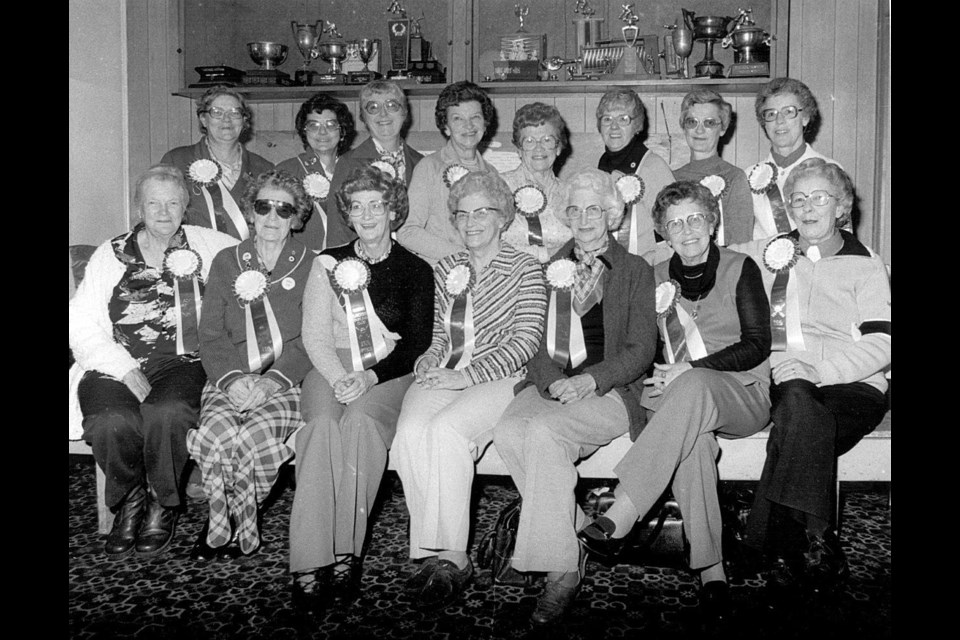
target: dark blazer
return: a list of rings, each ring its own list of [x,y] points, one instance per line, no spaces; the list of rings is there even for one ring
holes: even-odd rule
[[[356,168],[366,166],[372,162],[380,159],[380,155],[377,151],[372,138],[367,138],[365,141],[339,158],[331,182],[330,195],[328,199],[332,205],[330,209],[325,209],[328,214],[328,247],[340,246],[357,238],[356,233],[348,226],[337,209],[335,195],[343,183]],[[413,169],[424,156],[411,148],[405,141],[401,141],[404,152],[405,172],[405,184],[409,185]]]
[[[212,228],[208,208],[199,186],[190,180],[188,170],[193,161],[203,158],[212,160],[203,138],[196,144],[174,148],[166,153],[160,163],[171,164],[179,168],[184,173],[190,193],[190,200],[185,214],[184,223],[208,228]],[[229,192],[239,207],[241,197],[249,184],[259,175],[274,168],[273,163],[258,155],[244,148],[242,152],[242,160],[241,175]],[[231,220],[221,215],[216,216],[218,230],[240,239],[240,234]]]
[[[610,265],[604,275],[603,296],[604,360],[586,367],[583,372],[593,375],[597,385],[596,393],[601,396],[615,388],[625,404],[630,424],[630,438],[634,441],[646,423],[645,412],[639,404],[643,389],[642,382],[655,356],[658,334],[656,322],[654,269],[642,258],[629,253],[610,235],[608,248],[602,256]],[[547,350],[547,336],[545,331],[537,353],[527,365],[527,378],[517,386],[517,392],[531,384],[536,385],[542,397],[550,399],[549,386],[557,380],[565,377],[562,368],[551,359]],[[573,256],[574,240],[570,239],[552,258]]]

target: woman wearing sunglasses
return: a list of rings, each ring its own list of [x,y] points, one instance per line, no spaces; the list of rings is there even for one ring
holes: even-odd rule
[[[628,202],[628,208],[620,227],[614,232],[614,237],[628,252],[645,258],[650,264],[654,263],[657,253],[657,241],[650,214],[656,196],[664,186],[674,181],[674,176],[665,160],[648,148],[643,142],[646,125],[646,110],[639,96],[631,89],[618,87],[608,90],[601,98],[596,110],[597,127],[606,149],[599,159],[598,168],[612,174],[617,178],[623,175],[636,176],[639,180],[630,182],[625,197]]]
[[[311,367],[301,339],[301,301],[313,256],[290,232],[302,226],[312,207],[299,179],[283,171],[271,170],[253,180],[241,199],[254,236],[218,254],[212,264],[199,326],[200,355],[208,380],[203,391],[199,428],[188,433],[186,447],[202,471],[204,492],[208,500],[209,516],[194,546],[192,557],[202,559],[253,553],[259,545],[258,509],[276,480],[281,465],[293,456],[294,448],[285,441],[300,427],[300,383]]]
[[[777,78],[762,87],[756,98],[755,109],[757,120],[771,144],[771,150],[766,159],[748,168],[746,172],[754,203],[755,223],[752,239],[761,240],[796,229],[786,203],[786,195],[783,191],[789,172],[801,162],[810,158],[820,158],[836,164],[835,160],[830,159],[813,149],[806,139],[814,139],[819,123],[819,113],[816,99],[808,87],[800,81],[790,78]]]
[[[647,422],[615,470],[620,482],[615,491],[616,500],[609,510],[581,531],[578,536],[591,552],[609,557],[618,555],[632,526],[654,506],[667,488],[671,488],[683,515],[683,529],[690,543],[689,566],[701,576],[700,605],[707,619],[714,621],[728,613],[729,593],[721,555],[722,522],[717,491],[717,437],[742,438],[763,429],[769,420],[769,360],[771,339],[769,307],[758,265],[747,255],[718,247],[712,240],[719,214],[717,201],[706,187],[696,182],[680,181],[667,186],[657,197],[653,212],[656,228],[673,248],[674,256],[655,266],[658,327],[664,347],[639,403],[646,409]]]
[[[242,143],[248,139],[252,131],[253,113],[242,94],[230,87],[219,85],[210,88],[198,99],[196,110],[202,139],[195,144],[174,148],[163,155],[161,163],[172,164],[181,170],[188,181],[190,199],[186,214],[185,223],[219,230],[241,240],[249,238],[250,232],[239,202],[246,189],[256,176],[273,168],[274,164],[260,156],[245,149]]]
[[[359,237],[349,244],[324,250],[315,260],[304,296],[304,345],[314,366],[303,381],[302,410],[305,426],[296,436],[296,490],[290,520],[290,564],[295,604],[309,610],[356,598],[361,581],[364,546],[369,526],[368,520],[384,472],[403,397],[412,382],[413,362],[429,347],[433,314],[433,274],[428,264],[391,239],[391,232],[402,225],[408,213],[406,185],[374,167],[359,167],[342,185],[335,197],[342,217]]]
[[[370,136],[355,148],[346,152],[339,160],[330,185],[330,194],[337,194],[347,178],[357,170],[376,162],[381,162],[392,169],[396,177],[405,185],[409,186],[414,168],[424,156],[410,147],[402,137],[410,119],[407,99],[401,88],[394,82],[387,80],[375,80],[362,87],[359,94],[359,116]],[[357,238],[357,234],[351,226],[344,222],[343,216],[334,214],[327,219],[330,225],[327,247],[340,246]]]
[[[335,210],[334,197],[329,188],[338,160],[351,146],[355,134],[354,119],[347,106],[329,94],[321,92],[314,95],[302,104],[295,119],[296,130],[301,139],[305,152],[279,163],[277,167],[304,181],[304,187],[313,202],[313,213],[297,235],[298,239],[316,253],[327,247],[328,211],[335,217],[339,217]]]
[[[710,189],[714,195],[719,195],[720,207],[720,217],[718,221],[716,242],[720,246],[749,241],[753,236],[754,220],[753,201],[744,171],[720,158],[718,151],[719,140],[726,134],[731,122],[732,106],[718,92],[708,89],[696,89],[686,94],[681,104],[680,124],[690,151],[690,162],[674,171],[677,180],[699,181]]]

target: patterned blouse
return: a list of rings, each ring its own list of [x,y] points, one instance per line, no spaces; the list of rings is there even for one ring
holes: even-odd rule
[[[501,241],[500,251],[477,276],[472,288],[473,318],[476,338],[471,363],[462,369],[471,385],[517,376],[526,376],[526,364],[538,350],[544,326],[547,303],[545,278],[540,264],[530,255],[520,252],[508,243]],[[455,266],[469,262],[469,253],[464,250],[442,258],[434,269],[435,289],[435,307],[432,344],[422,357],[432,356],[441,362],[449,349],[449,339],[444,327],[444,317],[453,299],[446,291],[446,277]]]
[[[518,168],[501,176],[513,192],[523,185],[535,185],[543,189],[547,200],[546,208],[538,216],[541,225],[543,246],[531,245],[528,236],[529,227],[527,219],[518,211],[513,221],[503,234],[503,239],[517,248],[535,257],[542,263],[547,262],[553,254],[573,236],[569,227],[557,218],[556,213],[563,201],[563,188],[559,180],[555,176],[546,184],[542,184],[522,163]]]
[[[114,337],[142,366],[151,359],[160,356],[177,356],[177,326],[173,275],[169,273],[146,264],[137,241],[138,234],[145,227],[141,221],[128,235],[120,236],[112,241],[115,256],[126,267],[126,271],[115,287],[108,305],[109,315],[114,327]],[[182,226],[171,239],[168,251],[179,248],[190,248]],[[184,357],[190,360],[197,360],[199,355],[195,352]],[[203,282],[198,280],[201,296],[204,288]]]

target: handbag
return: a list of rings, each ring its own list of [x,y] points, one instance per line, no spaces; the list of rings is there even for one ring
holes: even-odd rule
[[[689,556],[689,543],[685,535],[680,508],[668,488],[654,506],[635,525],[629,534],[620,561],[654,566],[677,567],[687,567]],[[587,501],[593,505],[595,515],[602,516],[614,501],[614,492],[606,486],[589,491]]]
[[[490,568],[494,584],[521,586],[530,586],[534,584],[535,576],[528,573],[522,573],[514,569],[511,565],[516,539],[522,502],[521,497],[517,497],[501,510],[493,529],[485,534],[481,539],[478,545],[476,555],[478,567],[482,569]]]

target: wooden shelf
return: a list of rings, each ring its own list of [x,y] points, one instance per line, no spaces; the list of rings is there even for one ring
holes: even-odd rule
[[[701,78],[668,80],[546,81],[498,81],[477,83],[492,95],[601,93],[612,87],[629,87],[640,93],[669,93],[684,94],[695,88],[712,88],[726,95],[753,95],[771,79],[763,77],[726,79]],[[320,86],[239,86],[235,88],[251,102],[301,102],[317,92],[326,92],[340,98],[356,98],[361,87],[357,85],[324,85]],[[408,97],[437,96],[446,84],[419,84],[406,82],[401,84]],[[199,98],[205,92],[206,88],[183,88],[172,95],[195,99]]]

